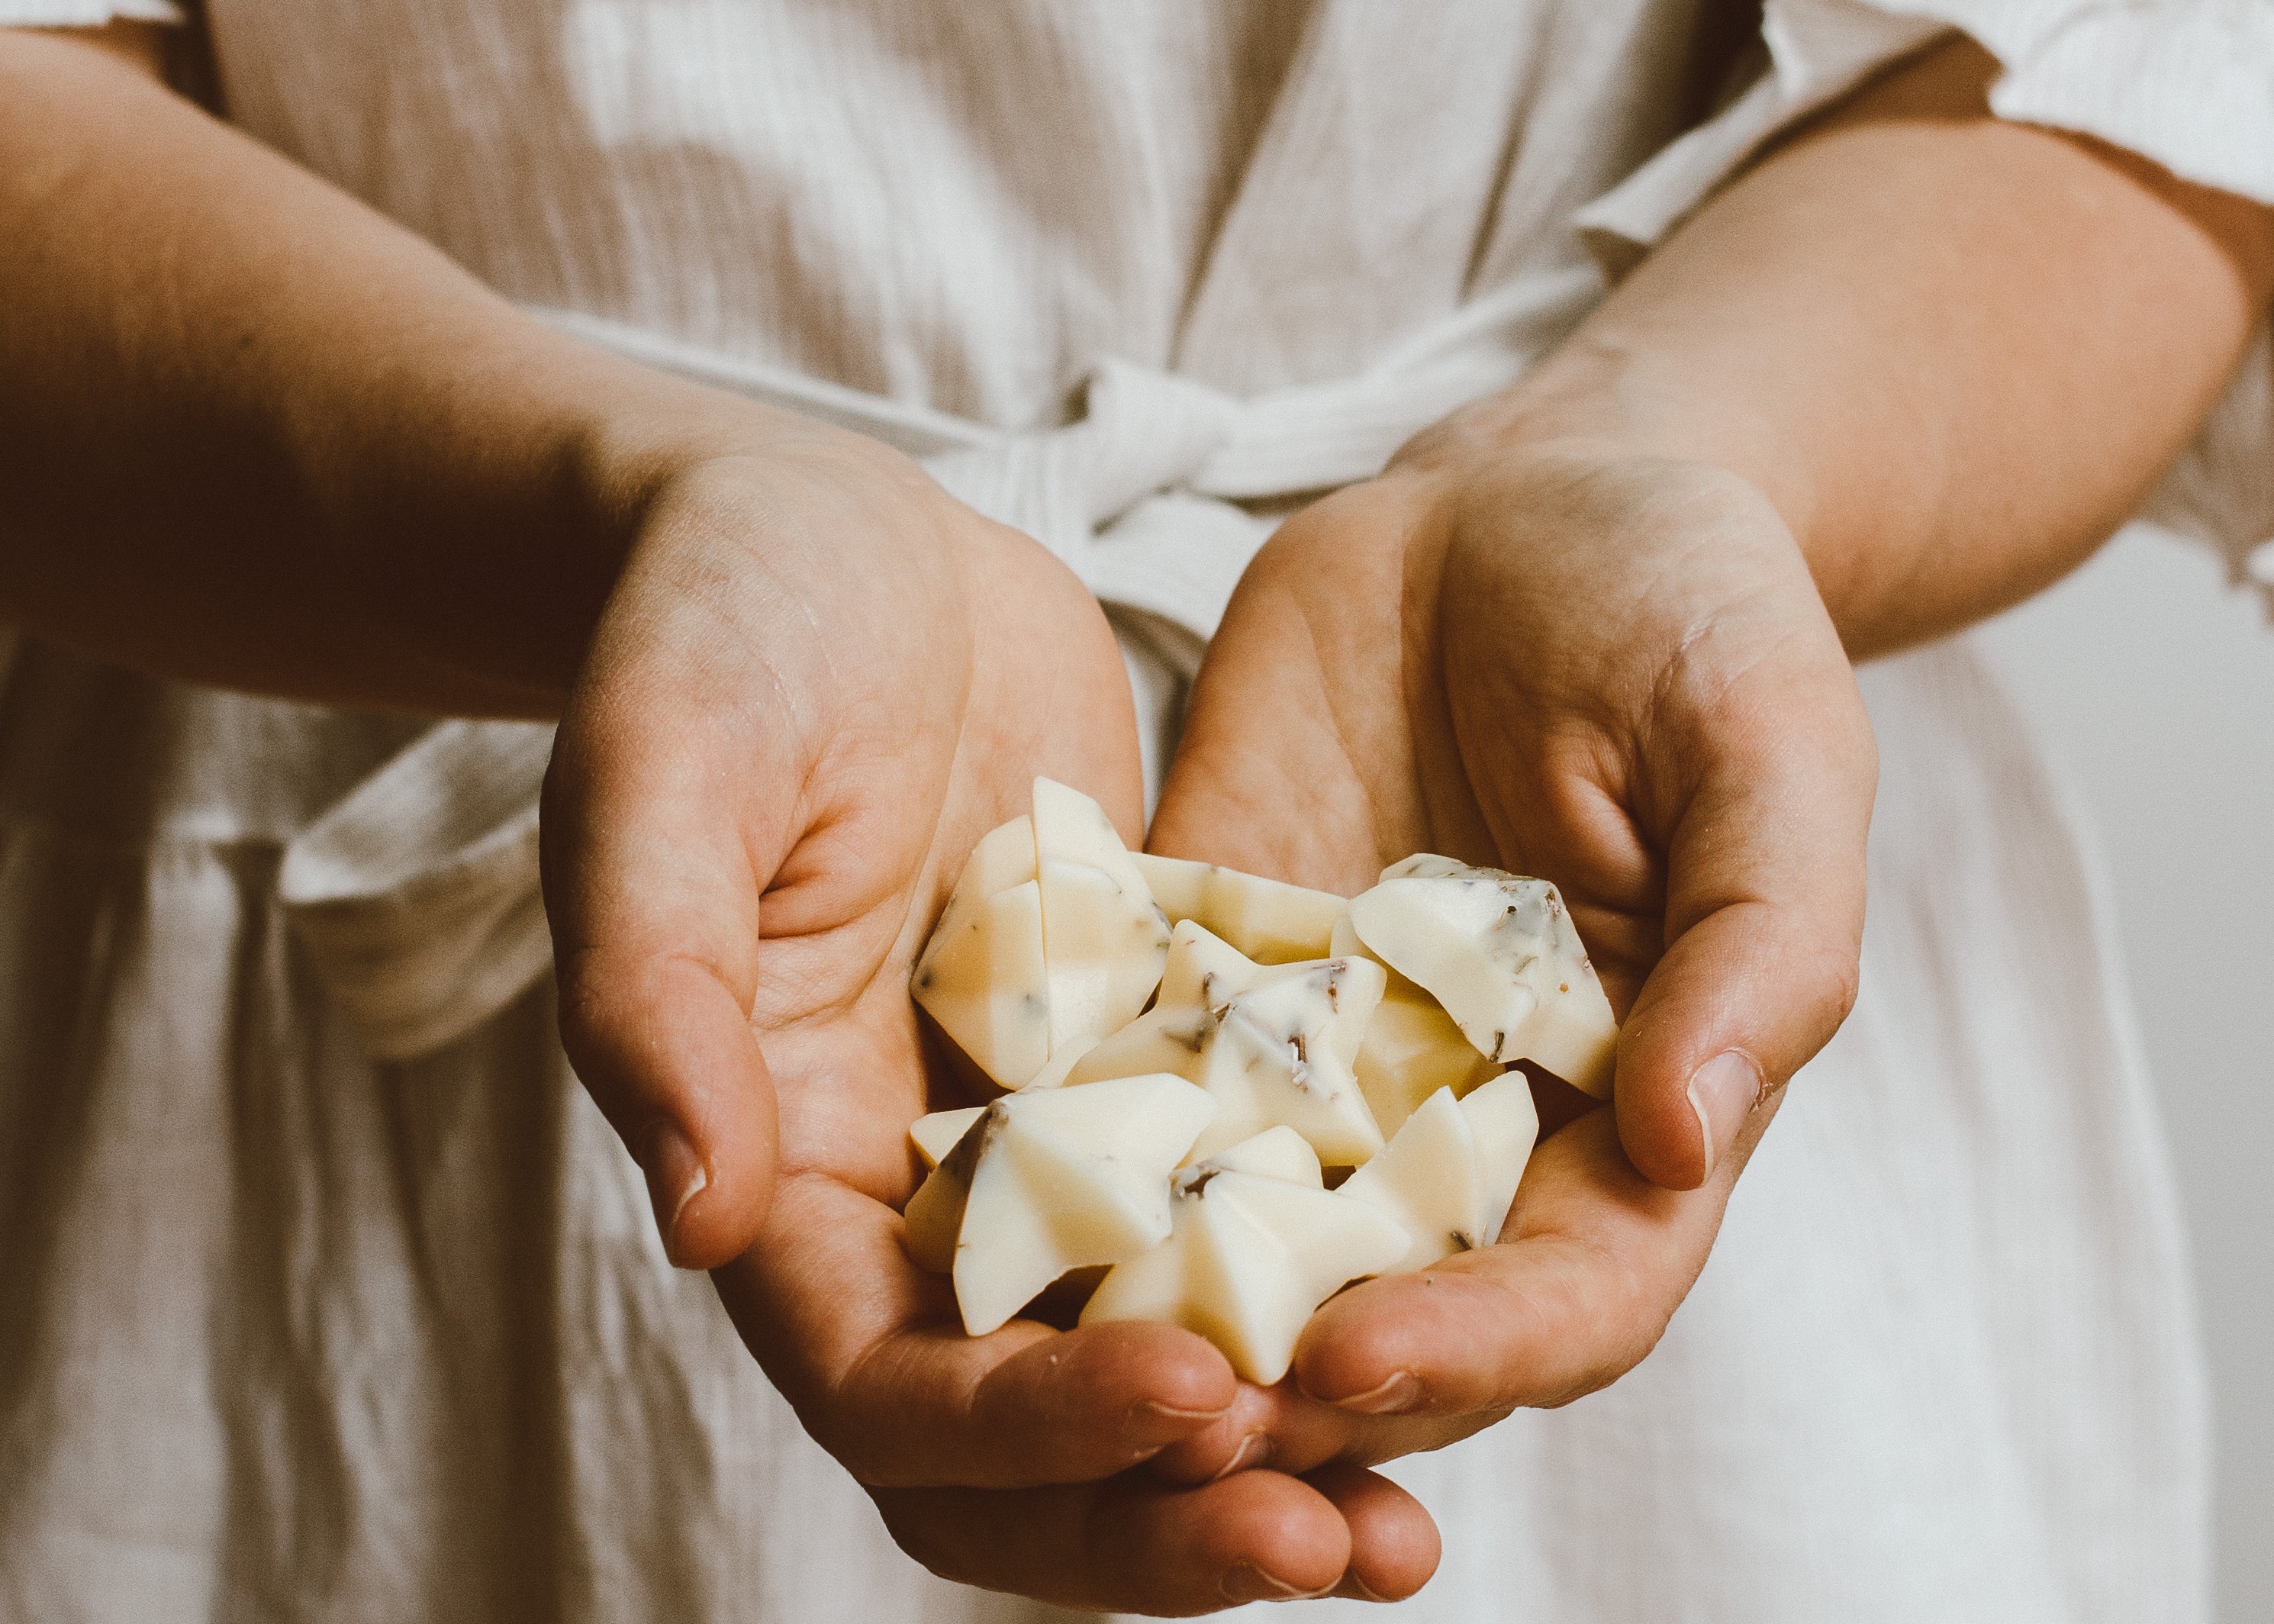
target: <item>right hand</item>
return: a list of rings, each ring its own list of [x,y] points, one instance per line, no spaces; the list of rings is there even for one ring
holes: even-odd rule
[[[743,1338],[812,1434],[872,1492],[897,1540],[938,1572],[972,1583],[1094,1607],[1196,1612],[1255,1596],[1360,1582],[1377,1594],[1406,1594],[1434,1567],[1434,1537],[1419,1507],[1382,1478],[1337,1467],[1306,1482],[1269,1472],[1186,1489],[1121,1473],[1222,1416],[1237,1388],[1224,1358],[1199,1337],[1164,1326],[1108,1326],[1062,1335],[1030,1320],[967,1339],[945,1282],[909,1264],[898,1212],[916,1183],[905,1129],[918,1113],[960,1100],[922,1036],[907,983],[911,965],[977,838],[1027,808],[1037,772],[1095,795],[1134,846],[1142,797],[1133,710],[1113,635],[1081,583],[1035,543],[957,504],[905,459],[860,438],[787,418],[743,454],[704,455],[657,486],[563,716],[543,808],[546,894],[555,940],[563,1041],[583,1081],[644,1168],[672,1260],[710,1269]]]

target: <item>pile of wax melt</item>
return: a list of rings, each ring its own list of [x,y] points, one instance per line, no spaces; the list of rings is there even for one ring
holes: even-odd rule
[[[909,1252],[921,1267],[951,1274],[967,1332],[995,1330],[1063,1276],[1094,1282],[1081,1323],[1141,1320],[1179,1325],[1209,1338],[1249,1380],[1276,1382],[1312,1311],[1353,1279],[1420,1268],[1497,1238],[1538,1131],[1524,1059],[1600,1098],[1609,1092],[1616,1023],[1574,926],[1552,884],[1422,853],[1389,867],[1373,889],[1351,900],[1210,865],[1128,852],[1097,804],[1064,785],[1036,779],[1031,813],[994,830],[975,849],[913,975],[913,996],[973,1065],[1005,1093],[991,1104],[920,1117],[910,1134],[932,1171],[905,1209]]]

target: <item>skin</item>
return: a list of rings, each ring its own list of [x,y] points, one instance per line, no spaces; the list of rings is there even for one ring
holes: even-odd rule
[[[1421,437],[1385,475],[1299,515],[1256,561],[1208,659],[1154,844],[1346,891],[1412,848],[1495,860],[1558,880],[1625,1014],[1616,1115],[1557,1096],[1502,1245],[1344,1295],[1313,1320],[1289,1384],[1246,1388],[1199,1338],[1146,1325],[960,1335],[943,1283],[907,1264],[895,1210],[916,1182],[902,1126],[922,1108],[960,1102],[906,999],[906,972],[971,845],[1046,772],[1096,794],[1133,840],[1141,818],[1133,719],[1111,632],[1077,582],[1035,545],[962,508],[883,447],[596,355],[526,320],[418,241],[157,87],[148,34],[0,37],[0,478],[11,515],[0,614],[125,665],[293,697],[453,713],[561,717],[544,828],[565,1042],[591,1094],[646,1169],[672,1256],[713,1274],[746,1342],[815,1435],[866,1485],[902,1546],[951,1577],[1082,1606],[1189,1614],[1262,1594],[1409,1595],[1435,1567],[1437,1536],[1419,1504],[1364,1466],[1602,1385],[1649,1350],[1693,1277],[1778,1088],[1835,1027],[1853,993],[1872,754],[1847,661],[1963,624],[2057,576],[2130,508],[2207,409],[2269,293],[2269,215],[2071,139],[1987,120],[1979,54],[1958,46],[1923,57],[1766,158],[1696,215],[1527,383]],[[1763,1106],[1712,1139],[1685,1093],[1698,1063],[1733,1049],[1757,1064]]]
[[[1929,52],[1785,144],[1693,217],[1525,384],[1419,437],[1380,478],[1326,499],[1286,524],[1246,575],[1209,656],[1152,836],[1156,847],[1350,892],[1411,850],[1434,850],[1557,882],[1623,1018],[1614,1111],[1543,1085],[1543,1140],[1497,1245],[1344,1293],[1315,1315],[1280,1388],[1244,1391],[1231,1416],[1156,1462],[1164,1473],[1203,1477],[1233,1458],[1301,1471],[1320,1460],[1375,1462],[1461,1438],[1520,1406],[1559,1404],[1615,1380],[1652,1348],[1704,1263],[1734,1183],[1793,1073],[1834,1034],[1855,998],[1875,752],[1848,663],[1953,631],[2058,578],[2135,508],[2218,395],[2274,287],[2274,213],[2184,183],[2092,143],[1985,117],[1990,59],[1963,41]],[[1755,1086],[1711,1129],[1688,1092],[1698,1068],[1724,1053],[1743,1056]]]

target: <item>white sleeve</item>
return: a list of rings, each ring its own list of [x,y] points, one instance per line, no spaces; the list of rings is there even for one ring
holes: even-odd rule
[[[1989,97],[1998,117],[2082,132],[2144,156],[2184,178],[2274,205],[2274,3],[2248,0],[1767,0],[1764,23],[1768,69],[1721,114],[1674,143],[1576,217],[1584,239],[1609,271],[1621,271],[1666,234],[1767,139],[1939,34],[1961,29],[1995,56],[2002,68]],[[2263,323],[2240,370],[2200,433],[2142,510],[2146,518],[2217,547],[2235,581],[2255,580],[2274,611],[2274,337]]]
[[[171,0],[0,0],[0,26],[41,27],[96,26],[119,20],[178,25],[187,21],[182,8]]]

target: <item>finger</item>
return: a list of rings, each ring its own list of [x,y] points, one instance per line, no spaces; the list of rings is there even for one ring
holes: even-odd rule
[[[1148,1472],[1163,1481],[1198,1485],[1240,1471],[1267,1469],[1306,1477],[1329,1465],[1367,1466],[1448,1447],[1498,1421],[1513,1404],[1473,1410],[1415,1414],[1368,1415],[1314,1399],[1288,1382],[1268,1389],[1246,1388],[1227,1416],[1162,1450],[1147,1463]]]
[[[1762,1101],[1773,1097],[1837,1030],[1856,997],[1864,896],[1864,853],[1877,761],[1854,680],[1826,629],[1823,650],[1782,672],[1761,667],[1697,721],[1704,767],[1668,846],[1667,951],[1645,981],[1620,1034],[1615,1101],[1622,1139],[1638,1169],[1669,1190],[1700,1186]]]
[[[680,1267],[710,1267],[740,1252],[757,1233],[771,1188],[778,1132],[772,1081],[748,1018],[756,971],[757,881],[715,797],[687,781],[683,748],[643,726],[610,727],[605,717],[565,723],[548,777],[542,821],[546,906],[554,937],[562,1041],[577,1075],[643,1169],[667,1252]]]
[[[735,874],[681,836],[662,831],[671,809],[653,806],[634,816],[610,810],[611,795],[548,791],[546,812],[547,906],[553,922],[562,1042],[578,1077],[644,1170],[666,1252],[681,1267],[709,1267],[744,1250],[759,1229],[771,1189],[779,1133],[773,1086],[748,1016],[754,971],[749,947],[729,939],[744,932],[756,944],[755,894],[746,868]]]
[[[1133,1474],[1096,1485],[1016,1491],[887,1490],[873,1493],[887,1527],[904,1551],[937,1575],[958,1582],[1081,1609],[1190,1617],[1245,1602],[1325,1594],[1341,1582],[1353,1558],[1352,1530],[1333,1499],[1299,1479],[1272,1472],[1248,1472],[1198,1488],[1174,1488]],[[1359,1506],[1370,1530],[1394,1541],[1397,1548],[1367,1568],[1394,1585],[1412,1573],[1421,1540],[1397,1510],[1337,1478],[1333,1485]]]
[[[1243,1382],[1232,1404],[1221,1416],[1162,1449],[1149,1462],[1149,1470],[1162,1480],[1195,1485],[1240,1471],[1269,1468],[1299,1474],[1342,1458],[1387,1459],[1424,1444],[1382,1447],[1375,1437],[1382,1423],[1309,1396],[1291,1383],[1284,1382],[1267,1388]]]
[[[806,761],[788,758],[807,730],[789,711],[797,686],[757,665],[748,628],[736,625],[703,548],[651,548],[629,564],[594,637],[555,742],[540,823],[546,904],[554,941],[563,1041],[580,1079],[645,1172],[667,1252],[682,1267],[711,1267],[741,1252],[756,1235],[769,1198],[778,1135],[773,1090],[749,1019],[757,983],[759,897],[792,845]],[[752,738],[763,738],[784,758],[754,762]]]
[[[1224,1357],[1201,1338],[1172,1327],[1133,1322],[1063,1332],[1019,1320],[983,1338],[965,1335],[947,1280],[916,1270],[905,1256],[900,1218],[882,1204],[825,1177],[799,1174],[784,1178],[760,1244],[713,1276],[737,1328],[810,1432],[855,1477],[870,1485],[1012,1487],[1094,1480],[1118,1473],[1213,1421],[1232,1402],[1237,1383]]]
[[[561,957],[557,970],[564,1044],[575,1069],[643,1169],[666,1252],[679,1267],[703,1268],[735,1254],[761,1222],[771,1186],[777,1132],[772,1091],[766,1067],[732,989],[705,964],[659,956],[640,959],[600,950],[576,949]]]
[[[1497,1416],[1518,1406],[1555,1406],[1608,1384],[1649,1352],[1705,1262],[1736,1172],[1730,1166],[1698,1192],[1669,1192],[1639,1177],[1621,1150],[1609,1112],[1596,1112],[1557,1133],[1534,1153],[1501,1244],[1456,1255],[1427,1270],[1373,1280],[1329,1301],[1311,1319],[1296,1350],[1293,1379],[1304,1394],[1362,1417]]]
[[[1161,1449],[1149,1462],[1151,1471],[1163,1481],[1193,1486],[1238,1472],[1273,1466],[1278,1441],[1274,1433],[1284,1430],[1282,1388],[1264,1388],[1241,1380],[1232,1402],[1215,1418]]]
[[[1457,1442],[1520,1405],[1556,1404],[1610,1382],[1648,1351],[1702,1265],[1738,1166],[1728,1162],[1704,1192],[1668,1193],[1638,1177],[1621,1151],[1610,1112],[1600,1109],[1545,1140],[1532,1160],[1500,1244],[1449,1259],[1427,1272],[1371,1282],[1332,1299],[1315,1314],[1297,1350],[1294,1378],[1269,1389],[1246,1386],[1224,1417],[1161,1452],[1148,1468],[1163,1479],[1193,1483],[1262,1466],[1303,1474],[1330,1462],[1369,1464]]]
[[[1434,1575],[1442,1553],[1440,1533],[1427,1510],[1410,1492],[1380,1475],[1354,1465],[1331,1465],[1307,1474],[1305,1479],[1329,1500],[1342,1515],[1350,1533],[1351,1559],[1334,1595],[1371,1602],[1400,1601],[1418,1592]]]

